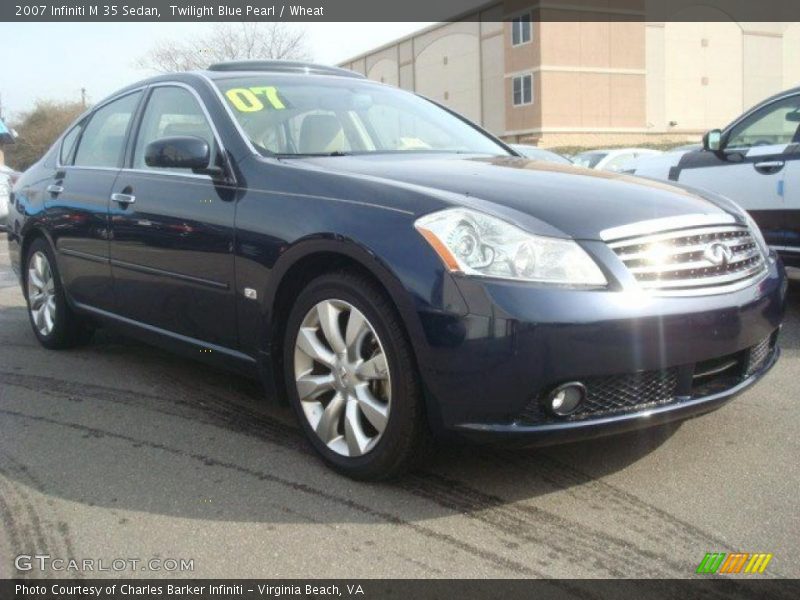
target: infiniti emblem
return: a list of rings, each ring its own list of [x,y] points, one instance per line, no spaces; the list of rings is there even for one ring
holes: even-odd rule
[[[716,242],[709,245],[705,250],[703,254],[704,258],[715,266],[725,266],[733,259],[733,252],[730,247],[720,242]]]

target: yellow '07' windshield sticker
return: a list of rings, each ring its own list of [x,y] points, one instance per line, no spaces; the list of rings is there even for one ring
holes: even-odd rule
[[[235,109],[241,112],[256,112],[265,109],[265,104],[259,96],[264,98],[269,106],[273,109],[281,110],[287,108],[278,95],[277,89],[273,86],[257,86],[248,88],[233,88],[224,93]]]

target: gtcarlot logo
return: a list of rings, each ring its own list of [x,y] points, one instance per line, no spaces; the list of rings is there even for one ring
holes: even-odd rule
[[[113,572],[136,571],[171,572],[189,572],[194,571],[194,559],[152,558],[147,559],[133,558],[118,558],[108,559],[52,557],[48,554],[40,554],[30,555],[24,554],[16,556],[14,563],[16,569],[21,572],[38,571],[73,572]]]

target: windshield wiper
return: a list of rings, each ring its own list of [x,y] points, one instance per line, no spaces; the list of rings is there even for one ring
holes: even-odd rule
[[[350,154],[349,152],[337,151],[325,153],[281,153],[274,155],[280,158],[295,158],[318,157],[332,157],[349,156]]]

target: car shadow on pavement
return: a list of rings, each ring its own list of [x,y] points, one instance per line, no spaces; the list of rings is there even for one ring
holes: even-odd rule
[[[376,507],[397,505],[399,491],[408,501],[389,516],[412,522],[440,517],[456,512],[471,514],[567,490],[583,488],[632,465],[667,442],[680,425],[674,424],[611,437],[546,448],[516,449],[460,443],[442,445],[424,468],[389,483],[367,484],[349,481],[328,470],[311,451],[289,409],[265,400],[260,384],[106,331],[99,330],[90,346],[56,354],[38,347],[23,307],[0,308],[0,343],[4,357],[0,364],[0,473],[40,493],[87,505],[200,519],[270,522],[308,521],[303,504],[328,506],[314,518],[373,521],[384,514],[378,509],[357,504],[353,499],[368,487]],[[794,286],[782,342],[786,349],[797,350],[800,315],[800,286]]]
[[[0,419],[4,420],[0,473],[44,494],[93,506],[214,520],[267,521],[305,520],[302,515],[251,501],[275,483],[290,495],[317,490],[323,503],[328,489],[337,490],[347,501],[355,488],[367,487],[390,503],[400,490],[423,502],[411,504],[405,520],[436,518],[452,510],[468,513],[577,486],[626,467],[661,446],[675,429],[662,427],[616,437],[542,449],[508,449],[454,442],[441,446],[424,468],[392,482],[369,484],[352,482],[329,471],[310,450],[289,409],[267,401],[258,383],[101,330],[89,346],[56,354],[37,347],[22,308],[0,309],[0,319],[14,325],[2,332],[1,345],[15,344],[15,359],[0,365]],[[373,520],[375,515],[355,511],[343,518]],[[200,499],[213,496],[213,510]],[[568,464],[583,464],[591,468],[578,470]]]

